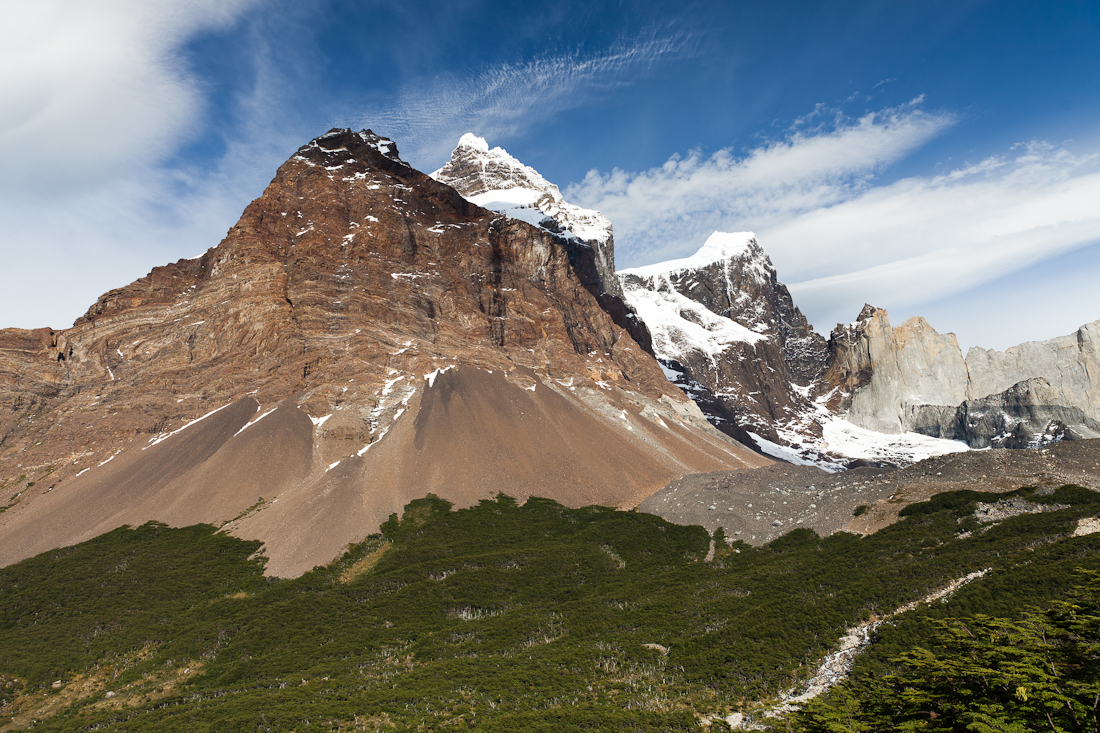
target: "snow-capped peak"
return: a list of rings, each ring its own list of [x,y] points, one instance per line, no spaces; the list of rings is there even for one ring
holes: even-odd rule
[[[620,275],[633,275],[644,278],[662,275],[669,275],[685,271],[701,269],[720,262],[727,262],[748,256],[754,259],[761,259],[771,265],[767,254],[757,242],[755,232],[741,232],[731,233],[715,231],[695,254],[688,257],[620,271]]]
[[[758,279],[771,263],[752,232],[728,233],[715,231],[693,256],[618,272],[626,299],[648,326],[652,335],[655,354],[660,358],[684,363],[690,360],[692,353],[701,354],[711,361],[718,359],[732,344],[741,343],[753,344],[768,337],[758,325],[754,328],[708,309],[706,305],[680,292],[675,282],[681,276],[720,264],[722,273],[719,277],[724,282],[731,305],[740,296],[730,279],[729,270],[736,260],[738,269]]]
[[[465,198],[480,206],[535,225],[561,236],[573,238],[581,242],[602,244],[611,241],[612,229],[610,221],[599,212],[578,207],[565,201],[558,187],[548,181],[533,168],[522,163],[499,146],[490,148],[486,140],[472,133],[466,133],[460,139],[447,164],[430,175],[434,178],[453,187]]]
[[[469,132],[462,135],[457,146],[459,148],[470,148],[478,152],[489,153],[489,147],[485,139]]]

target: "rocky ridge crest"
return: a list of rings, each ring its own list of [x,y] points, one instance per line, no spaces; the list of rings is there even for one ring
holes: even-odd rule
[[[432,491],[462,507],[501,490],[519,498],[536,494],[574,505],[597,503],[631,506],[684,472],[766,463],[712,429],[698,409],[665,379],[658,364],[604,311],[582,282],[558,235],[482,208],[402,161],[393,142],[368,131],[332,130],[297,150],[219,244],[201,257],[155,268],[147,277],[103,295],[70,329],[0,330],[0,562],[6,563],[150,518],[176,525],[212,522],[242,537],[264,539],[270,573],[293,576],[333,557],[413,499]]]
[[[549,182],[533,168],[523,164],[500,147],[490,148],[484,139],[467,132],[461,137],[448,162],[431,176],[455,188],[463,197],[477,205],[537,226],[555,236],[569,253],[570,262],[584,285],[619,325],[628,331],[645,350],[651,351],[650,333],[625,301],[615,271],[613,226],[600,212],[576,206],[564,200],[557,185]]]

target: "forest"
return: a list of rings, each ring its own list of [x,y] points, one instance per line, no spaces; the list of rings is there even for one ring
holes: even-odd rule
[[[178,528],[152,523],[107,534],[0,569],[0,730],[237,731],[405,730],[546,731],[628,730],[633,731],[725,730],[733,713],[775,730],[836,731],[923,730],[1028,731],[1096,731],[1100,691],[1099,534],[1072,536],[1079,519],[1100,513],[1100,494],[1069,485],[1055,490],[1027,487],[1005,494],[954,492],[906,508],[900,521],[868,537],[840,533],[824,538],[802,528],[759,548],[645,514],[594,506],[574,510],[540,498],[520,504],[505,495],[459,511],[435,496],[417,501],[333,562],[292,580],[265,577],[262,548],[206,525]],[[944,599],[895,616],[879,627],[848,680],[798,711],[767,718],[766,710],[807,680],[849,626],[880,617],[978,569],[987,573]],[[1010,496],[1024,496],[1046,510],[979,525],[974,505]]]

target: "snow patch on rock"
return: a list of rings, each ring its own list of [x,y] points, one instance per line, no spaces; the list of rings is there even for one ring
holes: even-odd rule
[[[711,360],[717,359],[732,343],[755,343],[768,337],[749,329],[728,318],[717,315],[701,304],[681,294],[672,284],[667,273],[659,273],[649,277],[649,287],[634,284],[628,280],[623,280],[624,292],[627,300],[650,329],[655,355],[660,359],[684,362],[686,357],[693,352],[704,354]]]
[[[501,147],[490,147],[485,139],[468,132],[461,137],[449,163],[431,174],[435,179],[453,186],[468,200],[478,205],[550,230],[557,234],[566,234],[582,241],[607,242],[611,237],[611,222],[599,212],[565,202],[558,187],[548,181],[532,167],[523,164]],[[553,219],[564,232],[544,222],[548,218]],[[460,161],[475,170],[461,169]]]
[[[645,278],[671,275],[704,268],[717,263],[728,263],[749,253],[751,246],[756,243],[756,235],[752,232],[741,232],[731,233],[715,231],[695,254],[688,257],[640,267],[630,268],[620,271],[621,275],[634,275]],[[759,262],[757,269],[762,276],[766,276],[765,263]]]

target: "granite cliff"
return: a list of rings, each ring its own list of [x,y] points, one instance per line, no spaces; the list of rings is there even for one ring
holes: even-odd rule
[[[886,311],[866,306],[857,321],[834,332],[832,341],[844,342],[844,348],[836,348],[827,376],[835,384],[846,385],[834,395],[833,408],[845,411],[848,420],[863,427],[889,433],[912,431],[932,436],[964,441],[972,448],[1039,446],[1059,439],[1100,438],[1100,321],[1085,324],[1074,334],[1041,342],[1027,342],[1001,352],[972,347],[964,358],[953,335],[938,335],[925,320],[915,317],[892,329]]]
[[[602,309],[558,234],[480,207],[402,161],[393,142],[369,131],[331,130],[295,152],[220,244],[199,257],[156,268],[148,276],[102,296],[70,329],[0,330],[0,559],[4,564],[125,525],[157,520],[178,526],[209,521],[241,537],[262,539],[273,575],[296,575],[335,556],[414,498],[433,492],[463,507],[502,491],[519,498],[540,494],[574,506],[595,503],[630,506],[685,473],[768,463],[712,428],[694,404],[666,380],[657,362]]]

